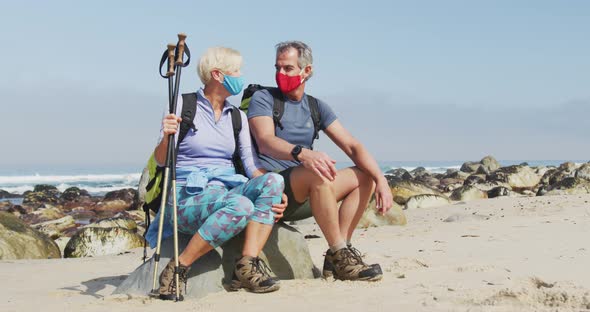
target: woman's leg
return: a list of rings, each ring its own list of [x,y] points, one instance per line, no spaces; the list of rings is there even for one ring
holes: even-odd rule
[[[180,263],[187,266],[191,264],[204,254],[222,244],[239,233],[245,228],[254,209],[252,202],[247,198],[239,194],[230,193],[221,187],[216,187],[213,191],[190,198],[183,204],[178,205],[183,207],[179,209],[179,231],[187,233],[195,233],[187,246],[179,257]]]
[[[274,214],[272,211],[272,204],[280,203],[284,187],[283,177],[276,173],[268,173],[250,180],[246,183],[231,190],[230,193],[241,194],[251,200],[254,205],[254,212],[245,230],[245,240],[242,255],[244,256],[257,257],[264,246],[271,232],[274,221]]]

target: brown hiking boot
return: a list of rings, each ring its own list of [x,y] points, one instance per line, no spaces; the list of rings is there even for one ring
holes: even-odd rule
[[[171,259],[160,275],[159,280],[160,287],[159,290],[159,298],[163,300],[176,300],[176,284],[174,276],[174,272],[175,264],[174,259]],[[183,295],[186,291],[186,285],[190,266],[184,266],[179,264],[179,299],[181,302],[184,298]]]
[[[280,279],[271,276],[271,270],[262,259],[255,257],[244,256],[236,262],[235,268],[230,286],[229,287],[229,291],[236,291],[243,288],[255,293],[265,293],[275,291],[280,288]]]
[[[350,244],[347,244],[347,247],[351,252],[357,259],[360,262],[366,265],[362,258],[363,257],[361,252]],[[370,264],[369,266],[375,270],[375,272],[376,272],[382,275],[382,270],[379,264],[375,263],[376,264]]]
[[[347,248],[343,248],[333,253],[331,250],[326,251],[323,272],[324,277],[327,278],[332,276],[336,279],[343,280],[353,280],[374,281],[379,281],[382,277],[382,273],[377,271],[376,269],[363,263],[361,259],[354,254]]]

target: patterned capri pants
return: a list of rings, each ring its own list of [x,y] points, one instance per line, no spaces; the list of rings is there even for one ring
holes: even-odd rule
[[[198,232],[203,239],[215,248],[219,246],[244,230],[249,221],[270,225],[274,224],[274,214],[271,209],[273,204],[280,203],[284,187],[284,181],[282,176],[276,173],[266,173],[230,190],[222,185],[208,185],[197,195],[189,195],[184,186],[177,186],[178,231],[183,233],[193,235]],[[167,209],[170,214],[173,209]]]

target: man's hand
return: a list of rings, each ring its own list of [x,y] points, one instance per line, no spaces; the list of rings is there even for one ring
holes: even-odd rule
[[[285,210],[288,205],[288,199],[287,195],[283,192],[281,203],[275,204],[272,206],[272,210],[274,213],[275,223],[279,221],[283,216],[283,214]]]
[[[393,197],[387,180],[384,177],[377,182],[375,191],[376,209],[381,213],[379,214],[384,215],[393,205]]]
[[[335,179],[337,172],[335,165],[336,161],[323,152],[318,152],[308,149],[304,149],[300,155],[299,158],[301,162],[304,167],[311,170],[320,177],[323,177],[331,181]]]

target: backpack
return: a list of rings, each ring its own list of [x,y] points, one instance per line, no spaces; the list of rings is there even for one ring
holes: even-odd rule
[[[240,108],[242,111],[247,112],[253,95],[256,92],[260,90],[267,90],[272,96],[274,100],[273,107],[273,120],[275,127],[279,127],[282,131],[284,128],[281,123],[281,119],[284,113],[285,107],[285,99],[283,94],[277,87],[268,87],[255,84],[250,84],[243,92],[243,96],[241,101]],[[309,105],[314,128],[314,132],[310,146],[313,151],[313,144],[314,140],[319,139],[320,124],[321,120],[318,101],[315,97],[306,94]]]
[[[149,178],[146,186],[145,199],[143,206],[146,218],[146,230],[144,234],[144,238],[151,223],[150,216],[150,210],[156,213],[159,211],[162,197],[164,167],[159,167],[156,161],[154,153],[152,153],[146,165],[147,173]],[[197,104],[197,97],[196,93],[182,94],[183,105],[181,113],[182,122],[180,124],[176,149],[177,155],[179,146],[188,133],[190,129],[196,130],[194,123],[194,118],[196,114]],[[239,154],[239,135],[242,129],[242,124],[241,115],[239,109],[234,106],[231,110],[232,125],[235,144],[234,152],[232,156],[232,161],[237,173],[245,175],[245,170]],[[146,257],[144,249],[144,259]]]

